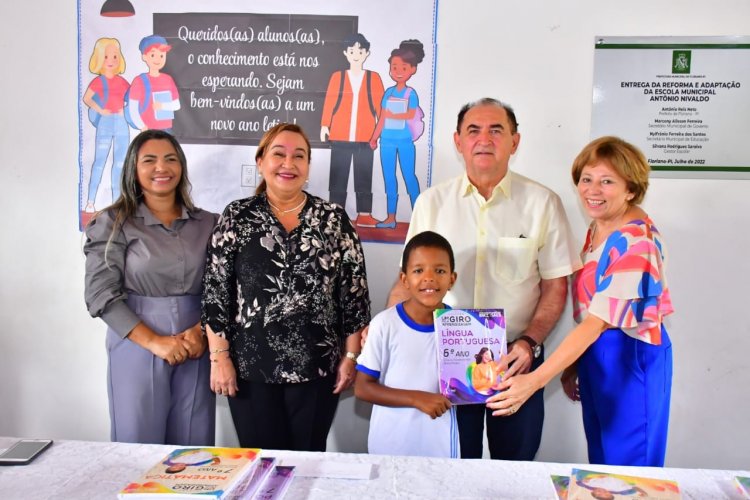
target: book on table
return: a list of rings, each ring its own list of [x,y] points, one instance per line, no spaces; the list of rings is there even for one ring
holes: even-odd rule
[[[484,403],[487,398],[499,392],[499,387],[507,367],[506,323],[504,309],[438,309],[434,311],[440,393],[444,395],[454,404],[469,404]]]
[[[735,479],[735,486],[740,493],[742,494],[744,498],[750,499],[750,477],[736,476]]]
[[[246,477],[242,482],[227,498],[227,500],[237,500],[254,498],[260,487],[270,475],[277,463],[276,457],[261,457],[256,467],[252,470],[251,474],[246,475]]]
[[[249,482],[242,480],[250,477],[260,461],[260,449],[206,447],[204,448],[180,448],[173,451],[153,466],[138,479],[128,484],[118,495],[119,500],[198,499],[226,499],[239,492],[240,488]]]
[[[679,500],[681,496],[678,484],[674,481],[670,480],[632,476],[579,469],[573,469],[568,486],[568,500],[621,499]]]
[[[552,484],[556,495],[559,500],[568,500],[568,489],[570,480],[570,476],[556,475],[551,475]]]
[[[284,496],[289,487],[294,476],[295,466],[276,465],[260,486],[256,493],[252,498],[256,500],[281,500]]]

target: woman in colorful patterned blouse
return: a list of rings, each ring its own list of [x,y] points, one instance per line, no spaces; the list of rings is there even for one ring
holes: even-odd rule
[[[488,400],[496,415],[512,414],[535,391],[564,369],[562,379],[565,392],[572,399],[581,401],[590,462],[615,465],[663,466],[665,457],[672,377],[672,355],[671,344],[662,319],[673,311],[664,271],[665,247],[660,234],[647,214],[639,206],[648,188],[649,166],[643,154],[632,145],[616,137],[602,137],[587,145],[574,161],[572,174],[585,210],[593,220],[588,231],[582,255],[584,266],[573,279],[574,314],[578,325],[536,372],[507,379],[500,388],[508,390]]]
[[[217,394],[230,396],[229,406],[241,446],[280,449],[324,451],[340,393],[351,386],[354,378],[361,331],[370,322],[370,305],[363,252],[357,235],[343,208],[302,191],[309,174],[310,142],[298,125],[282,123],[269,130],[262,138],[256,152],[257,167],[263,178],[255,196],[230,203],[219,220],[210,242],[204,279],[203,322],[207,329],[211,362],[211,387]]]

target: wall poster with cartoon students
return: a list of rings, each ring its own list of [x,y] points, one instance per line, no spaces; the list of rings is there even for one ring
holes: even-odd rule
[[[430,185],[437,0],[363,2],[292,0],[281,3],[271,0],[253,1],[251,13],[242,0],[216,0],[209,5],[197,0],[79,0],[79,221],[81,227],[119,196],[123,163],[129,141],[142,130],[155,128],[172,132],[186,151],[195,202],[205,209],[220,212],[228,202],[253,194],[258,178],[254,163],[255,147],[265,131],[282,121],[300,124],[312,142],[311,173],[306,191],[344,206],[363,240],[377,242],[403,242],[416,196]]]

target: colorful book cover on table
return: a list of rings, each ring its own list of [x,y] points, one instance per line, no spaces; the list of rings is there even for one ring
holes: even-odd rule
[[[489,396],[496,394],[507,367],[506,323],[503,309],[436,309],[434,313],[434,322],[437,339],[440,392],[454,404],[467,404],[484,403]]]
[[[263,483],[257,493],[253,498],[257,500],[279,500],[283,498],[286,492],[289,487],[294,476],[294,466],[289,466],[279,465],[274,467],[272,472]]]
[[[165,498],[194,498],[205,499],[209,498],[224,499],[250,474],[259,462],[260,449],[240,448],[184,448],[176,449],[152,467],[136,481],[129,484],[119,493],[118,498],[122,500],[132,499]]]
[[[743,498],[750,499],[750,477],[737,476],[735,479],[735,485],[738,490],[743,496]]]
[[[626,499],[679,500],[681,496],[678,484],[674,481],[591,471],[589,470],[573,469],[568,488],[568,500],[595,500],[608,498],[614,500]]]
[[[561,500],[568,500],[568,488],[570,480],[570,476],[555,475],[551,475],[552,484],[558,499]]]

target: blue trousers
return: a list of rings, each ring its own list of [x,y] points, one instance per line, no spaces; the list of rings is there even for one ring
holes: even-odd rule
[[[397,160],[410,198],[412,209],[420,191],[419,183],[415,171],[416,156],[414,144],[410,138],[392,139],[382,138],[380,142],[380,156],[387,202],[387,211],[388,215],[396,214],[398,201],[398,184],[396,174],[396,166]]]
[[[108,387],[112,441],[189,446],[213,446],[215,437],[215,397],[209,387],[210,365],[207,350],[201,358],[173,366],[126,338],[122,338],[112,330],[108,330],[106,343],[109,356]],[[180,332],[197,323],[200,317],[200,296],[146,297],[130,295],[126,303],[144,323],[160,335],[169,335]]]
[[[457,407],[457,417],[460,441],[461,458],[482,458],[484,425],[486,418],[488,443],[491,459],[533,461],[540,445],[544,419],[544,408],[543,389],[540,389],[525,402],[514,415],[496,417],[482,404],[461,405]],[[543,351],[539,358],[533,361],[531,371],[542,364],[544,358]]]
[[[130,139],[128,125],[123,115],[113,114],[111,115],[102,115],[97,126],[95,140],[95,155],[88,188],[87,201],[94,202],[110,150],[114,146],[111,175],[112,203],[120,196],[121,173]]]
[[[626,335],[621,329],[606,329],[595,343],[591,345],[579,360],[578,367],[579,387],[583,413],[583,422],[588,445],[589,463],[634,466],[663,466],[665,457],[670,403],[672,372],[672,352],[671,343],[666,331],[662,325],[662,345],[651,345]]]

